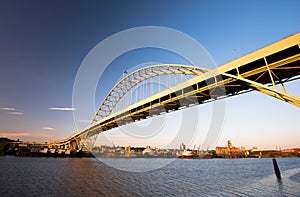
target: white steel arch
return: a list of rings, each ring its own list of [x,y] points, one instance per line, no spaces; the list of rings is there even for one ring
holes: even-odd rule
[[[123,77],[111,90],[105,98],[99,108],[92,122],[96,122],[110,115],[116,105],[125,94],[134,87],[140,83],[150,78],[151,78],[163,75],[180,74],[189,75],[193,75],[198,76],[210,70],[208,69],[195,66],[176,64],[161,64],[159,65],[153,65],[141,68],[130,73]]]

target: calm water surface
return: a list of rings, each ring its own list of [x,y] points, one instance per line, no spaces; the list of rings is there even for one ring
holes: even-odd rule
[[[232,159],[186,160],[176,159],[168,165],[163,168],[148,172],[131,172],[121,171],[108,166],[96,159],[86,158],[40,158],[24,157],[2,156],[0,159],[0,196],[114,196],[300,196],[300,158],[293,158],[277,159],[282,175],[282,181],[277,181],[273,168],[271,159]],[[144,162],[146,166],[149,160],[160,163],[165,159],[131,159],[130,162],[134,166],[135,162]],[[124,162],[124,159],[110,159],[110,162]]]

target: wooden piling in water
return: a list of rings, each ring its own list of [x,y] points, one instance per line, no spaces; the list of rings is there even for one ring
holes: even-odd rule
[[[274,168],[275,173],[277,178],[278,179],[279,179],[280,181],[281,177],[280,171],[276,160],[273,156],[272,160]]]

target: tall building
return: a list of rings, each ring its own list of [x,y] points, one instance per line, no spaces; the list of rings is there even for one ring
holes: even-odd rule
[[[228,148],[231,149],[233,148],[232,144],[230,140],[228,140],[227,145],[228,143]]]
[[[184,151],[186,148],[185,144],[181,143],[180,146],[180,151]]]

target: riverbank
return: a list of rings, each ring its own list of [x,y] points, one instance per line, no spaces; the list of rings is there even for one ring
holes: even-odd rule
[[[257,158],[298,158],[300,157],[300,153],[291,153],[265,152],[261,154],[249,155],[251,156],[245,157],[227,156],[209,155],[190,157],[185,157],[174,155],[163,155],[135,154],[123,154],[123,155],[118,153],[116,154],[112,153],[104,154],[94,153],[79,151],[70,151],[69,155],[64,152],[60,153],[56,151],[52,153],[51,152],[43,153],[39,152],[21,151],[19,152],[13,151],[9,152],[0,152],[0,156],[5,156],[7,155],[19,157],[42,157],[65,158],[71,158],[69,157],[76,158],[129,158],[127,159],[138,158],[171,158],[194,159],[234,159]]]
[[[80,157],[114,158],[175,158],[198,159],[202,159],[225,158],[229,159],[240,158],[271,158],[300,157],[300,148],[277,150],[260,150],[256,149],[252,150],[232,151],[236,149],[230,149],[225,147],[221,147],[222,151],[218,150],[207,150],[205,151],[185,149],[161,149],[154,147],[146,146],[148,147],[137,147],[107,146],[103,145],[95,147],[90,152],[86,150],[75,150],[77,149],[70,150],[52,146],[48,143],[22,142],[5,138],[0,138],[0,155],[9,155],[29,157]]]

